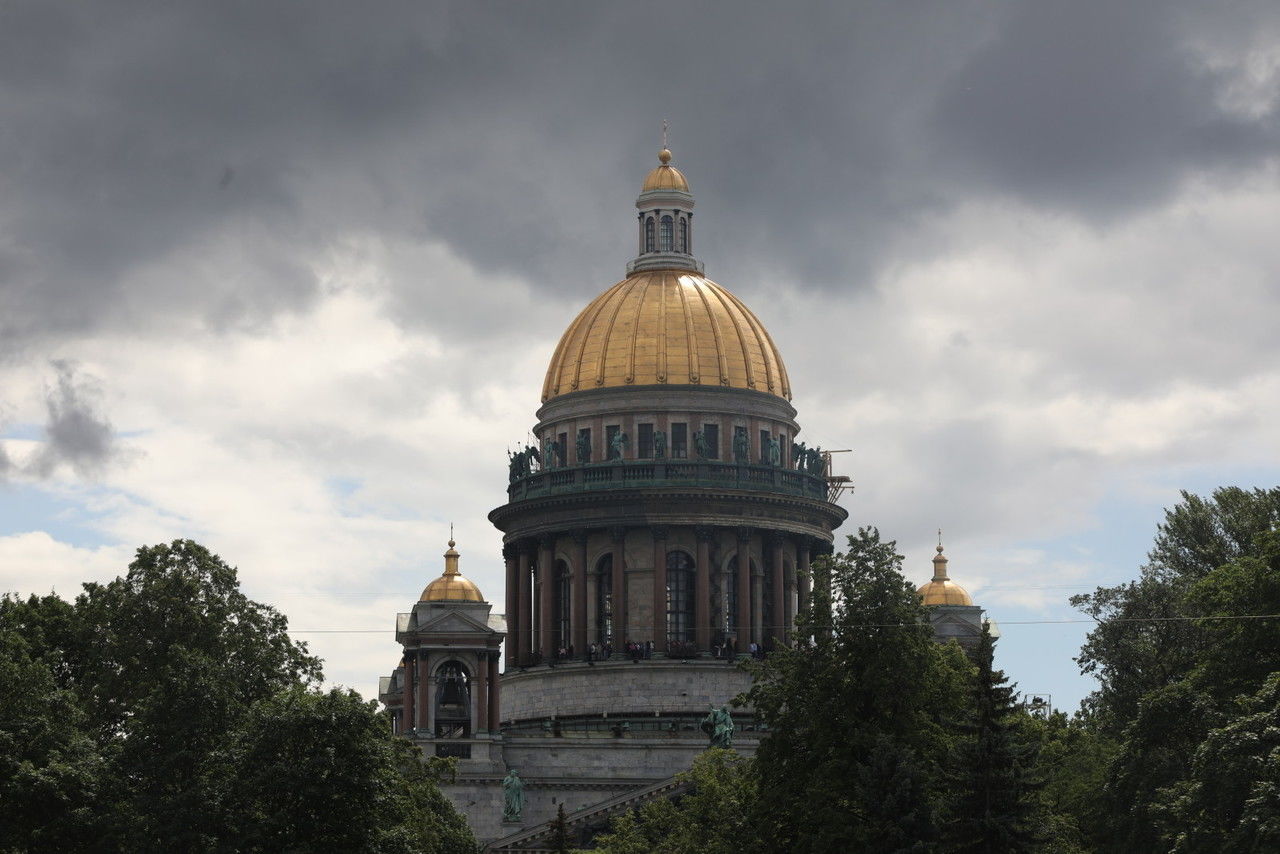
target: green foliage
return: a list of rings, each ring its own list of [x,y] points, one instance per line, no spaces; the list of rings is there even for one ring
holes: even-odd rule
[[[1108,767],[1116,750],[1116,743],[1102,734],[1087,719],[1079,716],[1071,718],[1057,711],[1046,719],[1030,718],[1025,725],[1040,743],[1038,767],[1045,781],[1040,796],[1044,818],[1045,838],[1043,849],[1048,854],[1073,854],[1093,850],[1104,837],[1104,824],[1101,819],[1104,807],[1102,792]]]
[[[1084,671],[1097,673],[1102,685],[1086,704],[1102,735],[1117,742],[1105,775],[1099,850],[1166,850],[1175,843],[1183,851],[1211,850],[1193,828],[1205,826],[1202,808],[1207,790],[1193,783],[1208,772],[1191,761],[1216,744],[1217,734],[1231,732],[1247,702],[1280,667],[1280,620],[1256,617],[1280,612],[1280,489],[1248,491],[1224,487],[1207,500],[1184,493],[1182,503],[1167,512],[1146,567],[1136,582],[1074,598],[1072,602],[1099,621],[1078,658]],[[1216,827],[1228,821],[1219,813]]]
[[[974,656],[976,667],[971,689],[971,697],[961,729],[965,736],[953,751],[950,774],[955,800],[946,828],[947,850],[962,854],[985,854],[989,852],[1029,852],[1037,849],[1042,828],[1041,803],[1037,794],[1043,783],[1035,771],[1039,743],[1028,728],[1028,721],[1003,673],[994,668],[994,641],[986,624]]]
[[[335,689],[322,694],[299,686],[254,704],[245,718],[230,734],[218,756],[214,777],[220,822],[227,830],[218,847],[239,852],[320,851],[418,852],[472,852],[476,846],[462,818],[446,807],[430,779],[413,773],[422,766],[415,756],[399,753],[374,702],[365,702],[354,692]]]
[[[1240,713],[1222,727],[1212,730],[1195,751],[1190,777],[1165,791],[1163,818],[1176,852],[1272,852],[1280,849],[1280,672],[1271,674],[1256,694],[1242,701]]]
[[[29,606],[6,598],[0,605],[0,852],[32,850],[91,851],[98,835],[104,797],[105,762],[83,730],[83,716],[71,692],[57,685],[48,661],[32,649],[50,650],[36,632],[34,645],[13,628],[19,620],[10,619],[18,612],[45,611],[45,606],[33,598]]]
[[[924,850],[937,835],[943,799],[938,773],[954,742],[946,722],[957,719],[970,666],[955,649],[936,645],[913,585],[901,575],[901,559],[893,542],[882,542],[876,529],[863,529],[849,539],[848,552],[815,562],[814,613],[800,615],[799,635],[813,634],[813,642],[779,650],[755,669],[756,682],[746,697],[771,732],[758,752],[761,788],[770,796],[759,800],[754,818],[765,850],[808,851],[856,850],[895,851]]]
[[[1073,605],[1100,622],[1090,633],[1077,659],[1083,672],[1095,674],[1102,685],[1086,704],[1093,720],[1114,738],[1136,717],[1141,700],[1150,692],[1184,679],[1199,662],[1208,640],[1201,626],[1177,618],[1200,615],[1200,604],[1188,597],[1192,587],[1226,564],[1259,553],[1254,538],[1280,524],[1280,488],[1248,491],[1234,487],[1216,489],[1209,500],[1183,492],[1181,504],[1167,511],[1146,565],[1136,581],[1071,598]],[[1262,613],[1251,608],[1233,613]]]
[[[126,576],[104,585],[89,583],[73,605],[54,597],[0,600],[0,851],[268,851],[471,852],[476,846],[464,823],[439,792],[433,774],[410,743],[394,739],[374,708],[349,692],[316,693],[308,689],[320,680],[320,662],[289,637],[285,618],[274,609],[247,599],[239,590],[235,569],[191,540],[140,549]]]
[[[681,777],[691,788],[675,801],[665,799],[653,801],[616,819],[610,832],[597,840],[598,850],[607,854],[738,854],[755,849],[755,832],[749,823],[749,817],[758,796],[754,762],[740,757],[731,750],[712,748],[701,754]]]
[[[555,854],[570,854],[569,843],[569,837],[566,814],[562,802],[558,807],[557,816],[551,823],[552,836],[551,845]]]

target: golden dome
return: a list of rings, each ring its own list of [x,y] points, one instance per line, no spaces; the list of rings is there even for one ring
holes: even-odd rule
[[[918,592],[922,598],[922,603],[927,606],[936,605],[952,605],[973,606],[973,601],[969,594],[961,586],[947,579],[942,580],[931,580],[918,588]]]
[[[973,606],[973,600],[963,588],[951,581],[947,575],[946,567],[948,560],[943,553],[943,547],[940,543],[936,548],[937,554],[933,560],[934,568],[934,576],[932,580],[920,586],[917,591],[925,606],[941,605]]]
[[[443,575],[429,583],[420,597],[420,601],[429,602],[485,602],[478,587],[472,582],[461,575],[458,568],[459,554],[455,549],[455,541],[451,539],[448,543],[449,547],[445,554],[445,569]]]
[[[672,270],[636,272],[595,298],[566,329],[554,353],[544,381],[542,401],[580,390],[655,384],[720,386],[761,391],[791,400],[791,389],[783,362],[765,327],[747,307],[725,288],[695,273]]]
[[[672,155],[669,149],[663,148],[659,155],[660,165],[649,172],[642,187],[642,192],[657,190],[674,190],[689,193],[688,182],[682,172],[669,164]]]

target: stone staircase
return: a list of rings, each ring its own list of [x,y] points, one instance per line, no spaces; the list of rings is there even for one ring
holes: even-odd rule
[[[582,847],[588,843],[593,831],[604,828],[617,815],[655,799],[672,797],[685,791],[690,785],[674,776],[652,784],[628,791],[604,801],[566,815],[566,823],[571,847]],[[553,822],[549,821],[490,842],[483,848],[485,854],[542,854],[552,850]]]

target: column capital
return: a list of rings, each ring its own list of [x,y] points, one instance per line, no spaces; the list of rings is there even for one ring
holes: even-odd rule
[[[588,541],[589,533],[586,529],[577,529],[571,532],[571,535],[576,544],[581,547],[586,545]]]
[[[749,541],[752,533],[752,528],[744,526],[740,526],[735,529],[736,538],[741,543]]]
[[[609,533],[611,538],[614,543],[622,543],[625,539],[628,529],[624,526],[614,526],[609,529]]]
[[[710,542],[714,540],[716,536],[716,529],[711,526],[699,526],[695,528],[695,536],[699,542]]]
[[[766,543],[771,547],[775,548],[782,545],[786,537],[785,532],[770,529],[763,532]]]
[[[663,541],[667,540],[669,532],[667,526],[650,526],[650,530],[653,538],[656,541]]]
[[[538,536],[538,546],[544,549],[550,550],[554,549],[557,538],[555,535],[549,535],[546,534]]]

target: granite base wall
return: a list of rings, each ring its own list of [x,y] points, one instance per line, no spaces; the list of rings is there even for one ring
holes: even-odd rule
[[[570,662],[553,667],[543,666],[505,673],[501,678],[503,722],[578,715],[610,715],[706,712],[711,705],[722,706],[751,687],[751,677],[730,662],[710,659],[622,661],[616,659],[591,665],[581,662]]]
[[[441,785],[443,793],[466,818],[479,841],[486,842],[553,819],[562,803],[568,814],[609,799],[624,792],[662,780],[688,769],[697,755],[707,748],[707,739],[701,733],[647,738],[554,737],[506,738],[501,751],[507,769],[516,769],[524,783],[525,807],[519,824],[502,821],[504,799],[501,784],[507,770],[495,774],[488,768],[472,770],[465,761],[459,763],[459,774],[455,782]],[[759,735],[751,733],[735,739],[735,749],[744,756],[754,755]]]

